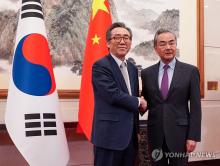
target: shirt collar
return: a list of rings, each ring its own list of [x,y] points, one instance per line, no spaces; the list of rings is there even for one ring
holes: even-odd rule
[[[111,53],[110,54],[116,62],[119,67],[120,67],[123,61]],[[127,62],[128,61],[124,60],[125,65],[127,66]]]
[[[176,58],[175,58],[168,64],[171,69],[174,70],[176,62]],[[159,69],[162,70],[165,65],[160,59],[160,65]]]

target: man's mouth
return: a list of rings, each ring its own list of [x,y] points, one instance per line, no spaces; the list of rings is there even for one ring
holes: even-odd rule
[[[165,52],[166,55],[170,55],[174,53],[172,52]]]
[[[118,47],[118,49],[128,49],[125,47]]]

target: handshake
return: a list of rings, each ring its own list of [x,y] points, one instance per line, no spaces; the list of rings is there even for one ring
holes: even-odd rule
[[[147,102],[142,95],[141,98],[139,98],[140,103],[139,108],[140,114],[143,115],[147,110]]]

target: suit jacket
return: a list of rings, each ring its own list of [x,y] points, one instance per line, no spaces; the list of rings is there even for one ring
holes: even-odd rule
[[[120,69],[115,61],[111,55],[108,55],[103,58],[99,60],[93,65],[92,70],[92,80],[94,95],[94,100],[95,104],[93,121],[92,136],[91,140],[94,145],[100,147],[115,150],[121,150],[125,149],[128,145],[132,137],[133,131],[138,132],[138,100],[136,96],[140,95],[139,94],[138,77],[138,71],[136,67],[131,63],[127,61],[127,67],[129,75],[132,95],[132,97],[129,93],[123,76]]]
[[[179,62],[177,59],[174,71],[173,76],[168,93],[167,98],[164,100],[161,94],[158,83],[159,63],[152,66],[143,70],[141,74],[143,87],[142,94],[148,102],[148,108],[149,112],[148,117],[148,137],[150,146],[152,150],[157,148],[161,148],[164,138],[165,138],[167,144],[169,149],[174,152],[182,152],[186,150],[186,140],[189,139],[197,141],[200,141],[201,135],[201,112],[200,89],[200,83],[199,72],[197,68],[191,65],[185,63]]]

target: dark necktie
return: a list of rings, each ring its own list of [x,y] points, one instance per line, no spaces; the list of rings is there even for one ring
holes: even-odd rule
[[[168,75],[167,70],[169,67],[169,65],[166,65],[163,67],[164,71],[161,83],[161,93],[163,97],[163,99],[166,99],[168,92]]]

